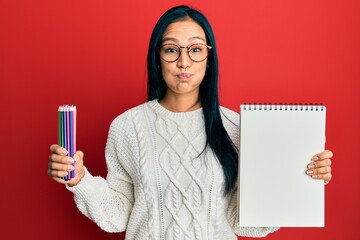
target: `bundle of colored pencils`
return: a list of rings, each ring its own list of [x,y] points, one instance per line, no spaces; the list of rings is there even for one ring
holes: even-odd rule
[[[76,106],[72,105],[63,105],[58,107],[58,141],[59,145],[67,150],[69,157],[73,157],[76,151]],[[70,171],[68,175],[63,178],[67,181],[75,177],[75,170],[71,171]],[[74,166],[75,168],[75,163]]]

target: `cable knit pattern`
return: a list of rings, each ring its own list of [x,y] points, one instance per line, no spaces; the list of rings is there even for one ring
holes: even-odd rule
[[[278,228],[238,228],[236,221],[236,190],[230,195],[224,197],[224,177],[222,168],[210,149],[204,149],[206,138],[202,109],[189,112],[171,112],[161,106],[158,102],[154,100],[129,110],[117,117],[111,125],[106,146],[106,161],[108,169],[108,174],[106,180],[100,177],[94,177],[85,169],[85,176],[77,186],[67,188],[73,192],[77,206],[81,212],[98,224],[104,231],[115,232],[126,231],[126,240],[166,239],[171,240],[236,240],[236,234],[244,236],[262,237]],[[235,145],[239,145],[239,115],[231,110],[222,107],[221,112],[224,125]]]
[[[197,176],[204,176],[205,168],[204,170],[203,158],[200,154],[205,145],[203,127],[203,121],[197,121],[199,113],[193,118],[185,119],[179,123],[174,120],[166,117],[170,112],[166,114],[157,116],[155,124],[157,133],[162,137],[165,142],[164,148],[160,150],[160,164],[163,171],[169,179],[167,186],[164,186],[165,190],[165,206],[172,219],[166,227],[166,233],[167,239],[194,239],[199,240],[203,234],[205,221],[202,220],[199,211],[204,199],[205,187],[202,180]]]
[[[154,227],[154,217],[153,210],[154,210],[152,202],[152,198],[149,194],[152,192],[149,188],[148,180],[148,176],[146,166],[146,156],[147,151],[145,139],[143,130],[140,126],[139,116],[138,113],[138,109],[137,109],[133,111],[134,113],[134,123],[138,137],[139,146],[140,152],[140,173],[142,184],[144,190],[148,213],[148,226],[149,238],[150,240],[154,239],[153,233]]]

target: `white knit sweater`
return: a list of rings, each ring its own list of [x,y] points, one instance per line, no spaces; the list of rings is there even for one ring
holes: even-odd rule
[[[100,177],[94,177],[85,169],[85,176],[77,186],[68,188],[74,195],[77,206],[81,212],[94,221],[104,230],[110,232],[117,232],[126,231],[126,240],[146,240],[150,239],[159,240],[229,240],[236,239],[236,235],[262,237],[278,228],[243,228],[237,227],[236,220],[236,190],[229,196],[224,196],[224,178],[222,168],[210,150],[203,151],[206,138],[202,109],[189,112],[171,112],[161,106],[158,101],[154,100],[129,110],[117,117],[111,125],[106,146],[106,161],[108,169],[108,174],[106,180]],[[224,126],[235,145],[239,145],[239,115],[231,110],[222,107],[221,112]]]

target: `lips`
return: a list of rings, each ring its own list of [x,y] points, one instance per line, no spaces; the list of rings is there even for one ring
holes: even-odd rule
[[[183,73],[175,75],[181,80],[185,80],[189,79],[192,75],[193,74],[186,73]]]

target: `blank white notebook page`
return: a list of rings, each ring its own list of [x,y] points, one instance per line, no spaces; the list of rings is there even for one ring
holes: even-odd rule
[[[240,139],[238,188],[238,214],[240,226],[247,227],[255,226],[262,227],[274,226],[281,227],[324,227],[324,180],[316,180],[306,175],[307,167],[314,155],[323,151],[325,144],[325,124],[326,108],[322,106],[292,105],[240,105]]]

